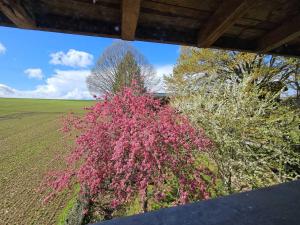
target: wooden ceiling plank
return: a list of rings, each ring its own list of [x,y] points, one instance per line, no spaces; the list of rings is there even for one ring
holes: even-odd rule
[[[141,0],[123,0],[122,3],[122,20],[121,35],[122,39],[127,40],[134,40],[135,36],[136,26],[137,28],[138,19],[140,11]]]
[[[262,37],[257,43],[257,49],[259,52],[266,53],[289,42],[296,38],[300,37],[300,15],[298,15],[290,19],[277,28],[277,29],[273,30]]]
[[[153,14],[161,13],[161,15],[167,15],[180,17],[184,18],[199,19],[204,19],[211,14],[207,11],[199,10],[195,9],[180,7],[175,5],[171,5],[165,4],[158,2],[154,2],[150,0],[143,0],[142,8],[145,9],[154,11],[153,12]]]
[[[256,1],[254,0],[226,0],[221,4],[211,17],[203,29],[199,30],[198,37],[198,47],[209,47],[219,38],[242,16],[247,12]]]
[[[19,2],[20,1],[14,0],[0,0],[0,9],[4,15],[14,23],[17,27],[21,28],[25,28],[32,29],[36,27],[35,21],[31,18],[27,12]]]

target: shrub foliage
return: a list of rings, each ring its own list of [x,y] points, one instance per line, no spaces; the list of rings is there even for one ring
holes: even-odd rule
[[[70,116],[65,120],[64,132],[77,134],[75,147],[67,159],[68,168],[64,171],[51,173],[46,179],[46,183],[53,191],[50,196],[64,189],[74,182],[81,184],[81,189],[87,191],[95,199],[108,196],[112,209],[118,208],[136,199],[141,199],[142,210],[147,211],[147,204],[148,200],[155,202],[163,201],[169,193],[168,185],[172,179],[172,191],[176,188],[172,200],[172,204],[179,204],[198,199],[205,199],[209,197],[207,177],[211,177],[210,182],[215,179],[208,169],[196,163],[197,154],[208,149],[211,143],[202,130],[194,128],[186,117],[179,114],[170,106],[161,106],[158,101],[147,95],[142,95],[140,91],[135,88],[126,88],[115,95],[98,102],[92,107],[87,109],[87,114],[83,117]]]
[[[262,96],[261,89],[253,87],[251,91],[247,91],[247,81],[233,81],[233,79],[225,81],[217,81],[215,78],[209,79],[202,78],[201,84],[196,91],[184,90],[180,93],[173,103],[197,125],[204,128],[208,135],[214,143],[215,151],[211,151],[211,157],[217,164],[220,176],[222,177],[229,193],[252,189],[295,179],[299,178],[300,159],[300,155],[293,147],[299,140],[299,135],[294,135],[298,130],[300,120],[298,112],[275,101],[278,98],[272,94]]]

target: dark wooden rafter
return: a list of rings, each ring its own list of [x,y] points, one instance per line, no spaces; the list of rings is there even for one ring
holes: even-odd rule
[[[300,57],[300,36],[299,32],[300,16],[300,0],[282,0],[278,1],[258,0],[140,0],[99,0],[95,1],[89,0],[0,0],[0,26],[16,27],[39,30],[106,37],[145,41],[149,41],[182,45],[205,47],[252,52],[265,52],[270,54]],[[288,19],[286,24],[284,18]]]
[[[259,52],[266,53],[289,42],[290,41],[300,36],[300,15],[291,18],[280,26],[279,27],[263,36],[257,43],[257,49]]]
[[[22,28],[34,29],[36,26],[34,19],[28,14],[26,10],[20,3],[20,1],[16,0],[0,0],[0,9],[4,15],[14,23],[17,27]]]
[[[125,40],[134,40],[135,36],[136,26],[137,28],[138,19],[140,11],[141,0],[123,0],[122,3],[122,21],[121,34],[121,38]]]
[[[209,47],[220,37],[242,16],[247,12],[256,1],[254,0],[224,0],[223,2],[214,13],[204,27],[199,31],[198,36],[198,47]]]

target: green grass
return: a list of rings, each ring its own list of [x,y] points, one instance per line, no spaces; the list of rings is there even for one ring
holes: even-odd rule
[[[70,213],[74,207],[77,202],[78,198],[78,195],[80,190],[80,186],[78,185],[73,189],[75,189],[73,193],[71,198],[70,199],[67,203],[65,207],[61,211],[57,219],[57,221],[56,225],[64,225]]]
[[[77,100],[59,100],[37,99],[24,99],[4,98],[0,98],[0,115],[2,115],[20,112],[32,112],[36,113],[40,112],[49,113],[64,113],[69,111],[78,112],[82,111],[82,108],[86,106],[90,105],[95,101]]]
[[[42,201],[45,196],[36,191],[44,175],[49,171],[64,167],[62,161],[58,156],[64,156],[68,151],[67,145],[63,139],[61,133],[58,131],[61,126],[60,119],[69,112],[80,113],[84,113],[83,108],[92,105],[93,101],[46,100],[35,99],[8,99],[0,98],[0,197],[0,224],[55,224],[59,215],[69,205],[73,195],[69,192],[65,193],[46,205]]]

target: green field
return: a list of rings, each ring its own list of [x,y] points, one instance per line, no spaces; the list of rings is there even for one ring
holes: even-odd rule
[[[58,100],[22,99],[0,99],[0,225],[13,224],[55,224],[59,215],[71,197],[70,193],[65,193],[48,204],[42,204],[43,196],[36,191],[44,175],[47,171],[59,168],[63,165],[61,160],[56,159],[57,156],[66,154],[68,150],[63,142],[59,129],[62,116],[67,114],[68,112],[83,113],[83,108],[92,104],[92,101]]]

